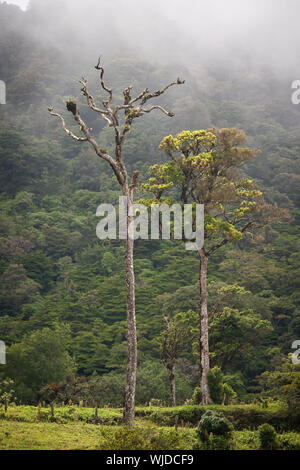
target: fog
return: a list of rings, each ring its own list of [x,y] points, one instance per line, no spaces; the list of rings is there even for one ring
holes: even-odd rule
[[[126,55],[135,56],[159,64],[180,64],[186,66],[199,67],[216,63],[231,66],[242,63],[249,67],[266,66],[275,67],[279,72],[296,71],[300,68],[298,49],[300,37],[299,19],[300,13],[300,0],[209,0],[184,0],[142,0],[30,0],[26,15],[30,17],[30,33],[62,49],[70,51],[77,59],[82,53],[86,57],[95,57],[102,52],[106,57]],[[11,2],[23,7],[27,1],[18,0]]]
[[[19,6],[22,10],[26,10],[27,6],[28,8],[29,0],[4,0],[0,3],[4,3],[13,4]]]

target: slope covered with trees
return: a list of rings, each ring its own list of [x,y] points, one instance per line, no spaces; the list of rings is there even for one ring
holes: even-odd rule
[[[122,405],[126,362],[126,297],[123,266],[124,248],[122,241],[97,240],[95,231],[98,220],[94,213],[101,202],[118,203],[119,187],[108,168],[85,143],[79,145],[62,133],[47,111],[49,104],[64,111],[64,100],[71,98],[78,100],[83,117],[93,129],[104,149],[112,150],[113,138],[111,130],[89,110],[80,93],[75,79],[88,72],[90,89],[98,90],[97,75],[89,72],[98,58],[89,53],[80,62],[71,55],[66,38],[60,38],[65,47],[57,47],[46,37],[36,38],[45,20],[38,8],[25,13],[13,6],[0,4],[0,79],[7,83],[7,104],[0,107],[0,256],[0,338],[7,343],[7,367],[1,367],[0,376],[12,378],[17,398],[23,402],[37,402],[41,388],[55,382],[76,381],[77,392],[93,385],[104,404]],[[285,365],[293,341],[300,338],[300,316],[297,290],[299,286],[298,216],[300,108],[290,102],[290,77],[280,75],[270,67],[252,64],[251,69],[242,55],[232,64],[214,64],[207,62],[200,67],[164,66],[141,60],[124,47],[116,53],[117,45],[104,45],[106,72],[118,99],[129,82],[139,94],[144,88],[158,89],[179,75],[187,81],[184,86],[169,90],[167,97],[161,96],[161,104],[168,108],[171,102],[175,117],[171,120],[152,114],[137,122],[123,149],[129,172],[140,170],[140,183],[148,181],[150,164],[167,162],[158,145],[165,136],[185,130],[232,127],[242,129],[248,137],[247,146],[261,149],[261,154],[242,169],[263,191],[267,202],[289,209],[293,220],[266,227],[258,239],[246,238],[221,248],[211,256],[208,274],[208,310],[210,314],[211,366],[223,369],[224,381],[235,391],[236,400],[252,401],[267,386],[259,376],[276,377]],[[191,398],[200,381],[196,342],[198,255],[185,250],[181,242],[137,240],[135,246],[136,303],[138,350],[137,403],[144,404],[155,398],[171,404],[167,370],[160,360],[160,347],[165,328],[164,316],[184,315],[191,329],[191,341],[184,344],[177,359],[176,373],[177,403]],[[136,199],[143,196],[142,188],[136,188]],[[69,115],[68,125],[73,129],[73,123]]]

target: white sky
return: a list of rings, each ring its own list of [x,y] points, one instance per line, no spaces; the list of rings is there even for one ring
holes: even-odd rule
[[[0,0],[0,3],[6,3],[18,5],[20,7],[24,10],[25,10],[29,2],[29,0]]]

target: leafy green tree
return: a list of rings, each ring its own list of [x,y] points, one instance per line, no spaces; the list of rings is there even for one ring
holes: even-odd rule
[[[20,310],[21,306],[38,294],[39,286],[35,281],[27,277],[27,275],[23,265],[19,264],[10,264],[8,267],[0,277],[1,284],[0,285],[0,303],[2,312],[7,312],[12,315],[16,314]]]
[[[210,401],[207,375],[210,366],[209,359],[208,319],[207,300],[207,271],[208,259],[214,252],[228,243],[238,241],[246,234],[253,232],[257,227],[272,222],[278,218],[278,208],[265,202],[261,193],[251,179],[245,177],[238,169],[246,162],[257,156],[257,150],[242,146],[246,140],[244,132],[236,129],[211,129],[194,131],[182,131],[174,137],[170,134],[161,141],[160,148],[168,157],[168,163],[151,166],[153,176],[144,187],[155,195],[152,202],[172,204],[173,199],[166,196],[165,192],[176,190],[172,198],[176,197],[176,191],[182,204],[192,203],[204,204],[205,243],[203,247],[198,249],[200,260],[200,320],[201,342],[201,365],[202,373],[201,384],[203,401],[204,405]]]
[[[52,286],[54,282],[55,276],[55,270],[54,261],[44,253],[41,251],[34,251],[36,252],[29,253],[22,257],[21,261],[26,271],[27,276],[32,279],[36,282],[41,285],[43,292],[48,291]]]
[[[300,400],[300,364],[291,364],[285,357],[279,366],[273,371],[267,371],[262,374],[259,379],[259,382],[265,395],[281,401],[287,404],[290,410],[295,411],[299,410]]]
[[[242,311],[228,307],[226,307],[220,312],[215,313],[210,323],[210,337],[213,353],[214,361],[221,366],[224,371],[228,368],[236,356],[240,356],[244,354],[245,357],[249,356],[260,343],[273,329],[270,321],[263,319],[259,314],[255,314],[252,310],[242,310]]]
[[[75,371],[75,365],[68,352],[70,337],[70,328],[64,324],[56,324],[53,329],[47,328],[43,328],[25,336],[20,343],[14,344],[7,349],[7,363],[4,369],[6,376],[14,380],[16,389],[17,396],[22,399],[22,390],[26,390],[31,400],[36,400],[38,391],[45,385],[51,382],[62,380],[66,375]]]

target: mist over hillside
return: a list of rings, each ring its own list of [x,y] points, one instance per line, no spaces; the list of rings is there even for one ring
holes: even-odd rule
[[[12,366],[4,373],[16,381],[17,397],[25,403],[36,403],[40,387],[65,378],[45,373],[43,380],[19,360],[18,351],[25,347],[28,335],[49,336],[48,327],[59,337],[67,338],[68,352],[76,364],[74,375],[99,378],[103,402],[121,406],[126,358],[125,297],[122,241],[98,240],[95,234],[97,206],[102,202],[118,203],[120,189],[109,168],[86,143],[72,141],[62,130],[58,121],[49,116],[48,106],[52,105],[63,114],[69,127],[80,133],[65,105],[67,98],[76,99],[82,116],[93,130],[94,136],[107,151],[113,150],[114,135],[106,123],[90,110],[80,92],[79,80],[83,76],[88,78],[91,91],[99,102],[102,97],[95,65],[100,54],[107,84],[113,88],[114,103],[124,100],[123,89],[131,84],[135,95],[146,87],[155,91],[178,77],[185,80],[184,86],[170,88],[154,102],[175,113],[174,117],[152,112],[136,122],[123,149],[128,172],[140,170],[140,183],[148,181],[150,164],[166,162],[166,156],[157,148],[164,137],[181,131],[214,128],[239,128],[247,134],[247,146],[260,149],[261,153],[240,170],[263,190],[267,202],[290,210],[291,221],[268,226],[258,240],[250,238],[225,246],[212,258],[208,274],[209,308],[222,316],[224,307],[231,310],[235,336],[232,340],[230,325],[217,324],[212,341],[212,366],[222,367],[239,400],[251,401],[259,396],[258,378],[264,371],[273,372],[289,356],[292,341],[300,337],[298,228],[299,206],[300,106],[291,102],[291,82],[300,77],[300,57],[297,50],[300,38],[299,23],[300,3],[296,0],[215,0],[207,1],[151,0],[31,0],[26,11],[13,4],[0,3],[0,77],[7,85],[7,104],[0,107],[0,337],[12,352]],[[178,242],[138,241],[135,248],[136,304],[138,332],[139,366],[137,403],[146,403],[153,397],[169,403],[168,374],[160,362],[159,344],[164,326],[163,315],[198,310],[199,261]],[[191,397],[199,381],[199,363],[188,342],[177,370],[179,404]],[[216,303],[219,293],[233,287],[234,295]],[[229,351],[227,363],[222,356],[222,350]],[[136,194],[137,199],[143,194],[140,186]],[[261,337],[254,329],[261,325]],[[65,325],[60,332],[57,324]]]
[[[227,68],[234,68],[241,63],[250,70],[257,67],[275,67],[280,74],[299,71],[299,56],[297,49],[300,34],[298,24],[299,4],[298,0],[289,0],[278,2],[270,0],[229,0],[225,2],[214,0],[209,2],[188,0],[183,4],[178,0],[145,0],[141,2],[137,0],[116,0],[112,2],[108,0],[86,0],[84,3],[78,0],[31,0],[18,32],[32,35],[41,41],[45,41],[72,55],[76,61],[93,58],[101,53],[108,57],[125,54],[157,64],[179,64],[187,66],[202,67],[218,63]]]

